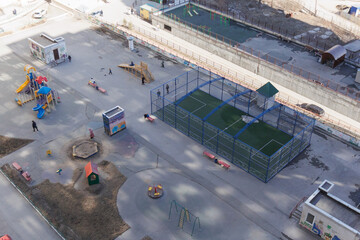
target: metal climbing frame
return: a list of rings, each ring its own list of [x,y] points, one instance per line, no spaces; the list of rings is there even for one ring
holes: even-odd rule
[[[192,213],[186,208],[177,203],[175,200],[172,200],[170,204],[169,215],[169,219],[170,221],[173,206],[175,207],[176,213],[179,213],[179,210],[177,209],[180,209],[180,211],[178,222],[178,227],[184,229],[184,224],[187,223],[193,223],[192,225],[191,232],[191,236],[194,234],[195,228],[197,225],[199,230],[200,228],[201,230],[200,222],[200,218],[196,216]],[[195,223],[198,223],[198,226],[197,224]]]
[[[211,150],[264,182],[268,182],[272,178],[309,145],[315,122],[315,120],[301,113],[274,101],[269,107],[267,99],[261,95],[240,85],[211,72],[201,68],[197,68],[187,72],[155,88],[150,92],[151,108],[151,113],[163,121]],[[288,135],[290,140],[286,144],[281,144],[275,140],[268,145],[278,144],[278,150],[270,154],[265,154],[262,148],[255,148],[240,139],[246,135],[247,130],[253,127],[256,121],[263,122],[272,127]],[[241,130],[231,135],[226,131],[209,123],[209,118],[225,105],[229,105],[243,112],[245,116],[250,116],[252,120],[247,123]],[[203,117],[201,118],[194,114],[196,110],[190,112],[181,107],[181,102],[197,90],[200,90],[223,102],[216,106]],[[247,136],[250,138],[256,138],[256,136]],[[201,104],[206,105],[206,102],[202,102]],[[194,100],[200,102],[203,100]]]

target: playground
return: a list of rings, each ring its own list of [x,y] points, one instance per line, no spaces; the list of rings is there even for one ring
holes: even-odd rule
[[[164,52],[160,53],[136,43],[137,53],[129,50],[126,40],[118,35],[67,15],[62,21],[50,21],[43,26],[2,38],[0,53],[2,75],[0,83],[2,106],[0,110],[0,134],[6,136],[8,142],[15,142],[14,138],[22,138],[22,149],[7,149],[0,161],[2,169],[9,177],[66,239],[87,239],[91,236],[107,239],[127,240],[134,239],[223,239],[225,232],[228,239],[278,239],[284,234],[295,239],[311,239],[312,235],[299,228],[297,222],[286,215],[303,196],[313,191],[313,183],[327,177],[336,179],[345,186],[343,192],[354,191],[354,180],[358,173],[357,150],[324,134],[313,134],[310,146],[266,184],[237,167],[223,155],[211,150],[212,140],[205,146],[195,140],[183,135],[176,129],[164,123],[160,117],[153,114],[149,93],[154,89],[152,100],[160,106],[161,100],[173,96],[167,104],[177,102],[198,118],[210,112],[210,108],[202,107],[205,98],[210,102],[206,105],[217,105],[242,91],[219,81],[210,86],[225,89],[223,96],[216,94],[217,100],[200,92],[179,102],[186,93],[175,92],[175,82],[170,80],[193,69]],[[23,67],[30,63],[36,70],[37,75],[48,78],[47,87],[57,90],[61,103],[48,102],[51,113],[46,112],[41,119],[37,118],[37,111],[33,111],[39,99],[34,99],[20,106],[14,99],[17,95],[16,91],[26,80],[27,73]],[[35,60],[29,55],[27,38],[43,32],[64,37],[73,61],[51,66]],[[110,136],[103,119],[103,114],[118,105],[124,110],[127,127]],[[231,125],[226,119],[239,115],[238,111],[226,107],[225,112],[221,111],[209,119],[214,125],[211,131]],[[73,146],[84,142],[97,143],[98,151],[90,152],[86,160],[73,156]],[[16,229],[23,221],[13,221],[11,229],[6,221],[0,221],[0,231],[6,231],[16,239],[25,239]],[[89,162],[97,164],[96,174],[99,178],[99,184],[89,185],[85,167]],[[229,170],[218,166],[202,155],[205,150],[232,166]],[[27,184],[12,166],[14,160],[31,175],[32,181]],[[162,186],[162,196],[158,198],[148,197],[149,187]],[[240,120],[236,128],[229,127],[226,134],[232,134],[253,119],[248,117]],[[153,81],[147,81],[143,84],[140,76],[144,75],[145,67],[152,73]],[[95,87],[88,84],[91,77],[107,94],[97,91]],[[293,138],[293,131],[300,134],[300,126],[283,131]],[[31,126],[32,119],[38,123],[39,132],[33,132]],[[251,94],[245,93],[246,101],[256,102]],[[254,107],[251,116],[257,116],[261,107]],[[247,112],[245,103],[238,101],[242,112]],[[292,120],[292,128],[295,119],[286,112],[287,120]],[[162,86],[159,101],[157,94],[158,86]],[[151,114],[152,122],[143,116],[147,113]],[[27,238],[37,239],[36,232]],[[137,67],[129,68],[132,61]],[[169,84],[168,97],[165,84]],[[204,78],[200,84],[211,80]],[[346,179],[338,179],[339,173]],[[43,239],[51,239],[46,236],[39,236]],[[110,67],[113,74],[107,74]],[[114,9],[114,17],[118,12]],[[237,121],[240,117],[231,120]]]
[[[257,36],[259,32],[251,28],[230,19],[217,13],[208,11],[197,6],[192,4],[188,4],[165,12],[165,15],[170,18],[179,21],[185,22],[191,25],[194,29],[209,35],[216,38],[216,35],[223,36],[225,37],[224,41],[229,42],[230,39],[234,43],[238,42],[243,43],[249,39]]]

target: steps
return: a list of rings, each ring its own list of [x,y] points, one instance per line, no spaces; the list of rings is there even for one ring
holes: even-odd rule
[[[305,202],[308,197],[307,198],[306,196],[301,199],[300,200],[292,210],[290,214],[289,213],[289,218],[293,218],[297,220],[298,221],[300,221],[302,211],[300,210],[302,210],[302,206],[304,202]]]
[[[293,218],[297,220],[300,221],[301,215],[302,212],[298,209],[295,209],[295,210],[292,215],[292,219]]]
[[[34,100],[34,96],[30,94],[23,93],[19,93],[19,95],[18,93],[15,99],[16,102],[21,106],[33,100]]]

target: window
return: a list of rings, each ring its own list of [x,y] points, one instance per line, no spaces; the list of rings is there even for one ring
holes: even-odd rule
[[[312,214],[308,213],[306,218],[306,222],[307,222],[312,225],[314,221],[314,217],[315,218]]]
[[[94,174],[91,175],[91,180],[93,181],[97,179],[96,175]]]
[[[164,25],[164,29],[170,31],[171,31],[171,27],[165,24]]]

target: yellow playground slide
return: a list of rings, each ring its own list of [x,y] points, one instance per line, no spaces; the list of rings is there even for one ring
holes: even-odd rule
[[[27,79],[16,91],[16,93],[19,93],[20,92],[29,84],[30,80]]]

